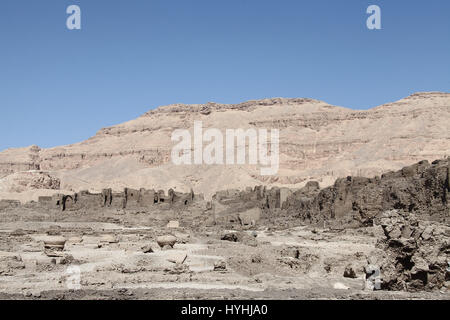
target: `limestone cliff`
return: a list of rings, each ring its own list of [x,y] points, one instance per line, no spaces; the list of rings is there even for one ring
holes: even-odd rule
[[[333,106],[317,100],[275,98],[230,105],[211,103],[200,105],[188,105],[178,104],[157,108],[134,120],[108,128],[101,129],[94,137],[76,144],[47,149],[33,147],[7,150],[0,153],[0,179],[21,171],[42,170],[61,182],[61,189],[78,191],[84,189],[97,191],[110,187],[121,191],[124,187],[164,189],[173,188],[180,191],[193,190],[208,197],[218,190],[233,188],[241,189],[259,184],[292,187],[303,187],[308,181],[317,180],[323,186],[331,185],[337,177],[360,176],[372,177],[389,170],[396,170],[419,161],[443,158],[450,155],[450,93],[431,92],[414,94],[402,100],[367,110],[355,110]],[[248,165],[224,166],[174,166],[170,160],[172,130],[181,128],[192,129],[194,120],[202,120],[204,128],[232,129],[243,128],[280,129],[280,170],[276,176],[261,176],[257,167]],[[5,195],[5,189],[0,198],[13,198]]]

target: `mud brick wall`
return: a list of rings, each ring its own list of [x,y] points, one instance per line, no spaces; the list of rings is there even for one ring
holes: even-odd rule
[[[121,209],[132,209],[149,208],[157,205],[161,209],[171,209],[177,207],[187,207],[193,205],[195,201],[203,201],[203,197],[196,196],[192,191],[189,193],[181,193],[170,190],[167,196],[163,189],[157,192],[153,190],[125,188],[123,192],[112,192],[112,189],[105,189],[100,193],[91,193],[87,191],[82,191],[78,193],[68,195],[58,194],[51,197],[40,197],[38,202],[40,207],[44,209],[59,209],[63,211],[74,211],[84,209],[97,209],[107,207]],[[3,206],[5,207],[10,206],[9,202],[5,200]]]

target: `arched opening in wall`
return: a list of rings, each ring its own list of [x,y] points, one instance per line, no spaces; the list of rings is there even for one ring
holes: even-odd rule
[[[188,200],[185,200],[184,203],[185,206],[189,205],[188,204]]]
[[[74,201],[72,197],[70,196],[66,196],[65,198],[64,196],[63,203],[63,209],[61,210],[65,211],[69,209],[73,208],[74,204]]]

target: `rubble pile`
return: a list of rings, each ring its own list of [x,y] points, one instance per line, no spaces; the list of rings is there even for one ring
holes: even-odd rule
[[[436,222],[419,220],[417,216],[408,212],[396,210],[391,210],[383,213],[377,222],[382,226],[385,236],[377,242],[377,247],[384,250],[385,255],[383,261],[380,265],[383,280],[382,289],[389,290],[399,290],[416,291],[440,289],[447,285],[450,277],[449,267],[450,255],[450,227]]]

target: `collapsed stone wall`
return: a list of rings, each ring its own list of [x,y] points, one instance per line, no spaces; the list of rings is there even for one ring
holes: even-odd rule
[[[337,179],[333,186],[321,189],[318,182],[310,181],[302,188],[297,190],[284,188],[258,186],[241,191],[237,190],[226,190],[217,192],[214,196],[209,208],[213,213],[216,223],[233,223],[245,220],[245,213],[252,209],[259,208],[261,212],[271,216],[286,215],[296,217],[305,222],[310,223],[335,222],[345,227],[373,226],[373,219],[386,210],[397,209],[416,214],[425,220],[434,220],[444,222],[450,222],[450,159],[435,160],[431,165],[428,161],[423,161],[395,172],[389,172],[373,178],[359,177],[349,177]]]
[[[395,172],[391,172],[373,178],[351,177],[337,179],[333,186],[321,189],[318,182],[310,181],[302,188],[297,190],[285,188],[258,186],[244,190],[227,190],[216,192],[211,202],[206,203],[201,195],[194,195],[193,190],[189,193],[180,193],[170,189],[167,194],[162,190],[131,189],[127,188],[122,192],[114,192],[110,189],[104,189],[101,193],[95,194],[85,191],[69,195],[58,194],[51,197],[39,197],[39,205],[45,209],[77,210],[85,208],[150,208],[156,204],[160,208],[173,209],[187,207],[197,201],[202,202],[200,206],[206,209],[206,214],[210,214],[216,223],[231,223],[257,220],[264,214],[273,216],[288,215],[307,223],[317,223],[327,221],[338,221],[346,227],[371,226],[376,216],[385,211],[395,209],[417,214],[421,219],[450,222],[450,159],[442,159],[430,163],[423,161]],[[2,207],[12,205],[4,202]]]
[[[235,189],[226,190],[217,192],[212,198],[212,202],[207,205],[207,208],[211,210],[215,222],[220,224],[229,223],[238,223],[242,225],[254,225],[260,218],[263,211],[267,211],[274,212],[282,209],[282,200],[287,198],[291,191],[286,188],[282,188],[274,187],[269,189],[264,186],[256,186],[253,188],[248,187],[243,192]]]
[[[203,195],[195,195],[192,191],[189,193],[180,193],[170,189],[167,196],[163,190],[156,191],[152,190],[140,189],[140,190],[125,188],[123,192],[113,192],[112,189],[105,189],[100,193],[91,193],[88,191],[83,191],[69,195],[61,194],[57,194],[50,197],[39,197],[38,203],[41,208],[48,209],[59,209],[62,211],[74,211],[84,209],[114,208],[121,209],[134,209],[145,208],[157,205],[160,208],[173,208],[188,206],[194,203],[194,201],[203,201]]]
[[[449,222],[450,214],[450,159],[435,160],[431,165],[428,161],[423,161],[395,172],[390,172],[374,178],[352,177],[337,179],[334,185],[317,192],[317,190],[304,190],[294,193],[288,199],[284,208],[292,214],[297,216],[301,219],[313,223],[329,220],[344,220],[357,226],[369,226],[373,224],[373,220],[380,212],[395,209],[417,214],[423,219],[445,222]]]
[[[377,247],[382,249],[383,255],[376,264],[380,266],[382,278],[382,288],[388,290],[400,290],[417,291],[439,289],[443,287],[446,281],[450,281],[450,226],[431,221],[425,221],[418,219],[418,215],[400,210],[391,210],[383,213],[376,219],[376,223],[382,227],[385,235],[377,242]]]

